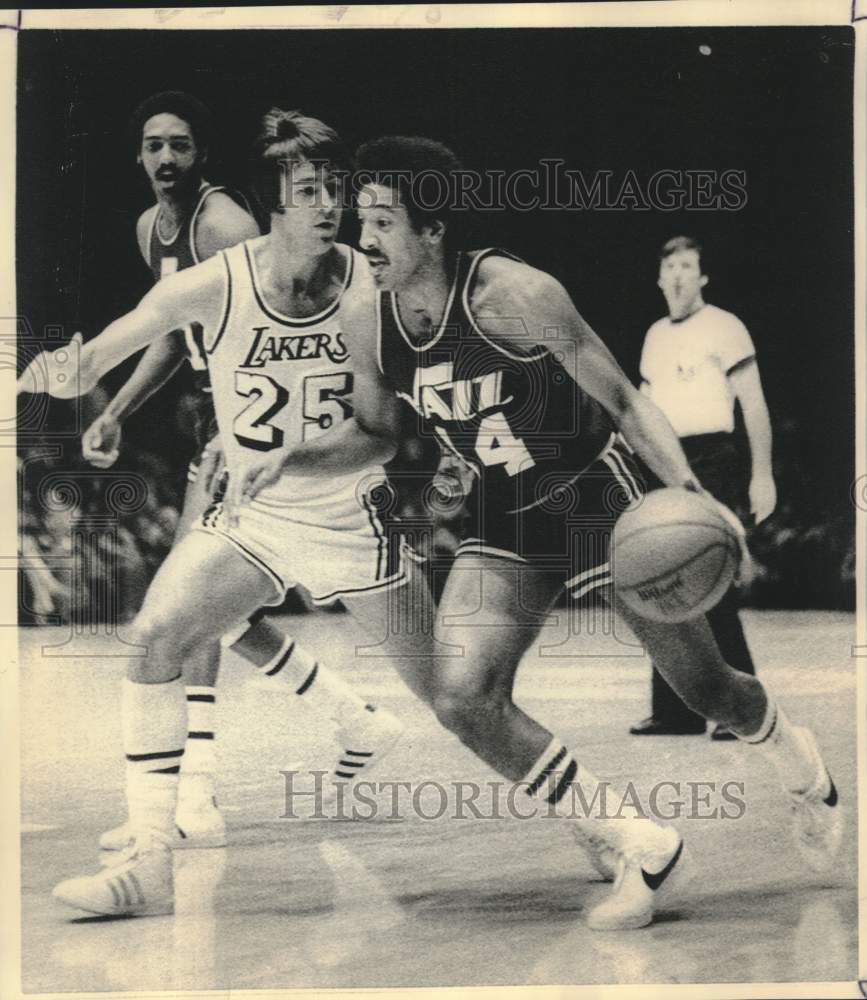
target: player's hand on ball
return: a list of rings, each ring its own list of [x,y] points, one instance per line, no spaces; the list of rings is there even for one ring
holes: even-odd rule
[[[237,476],[230,476],[225,506],[227,511],[230,525],[237,526],[238,514],[240,506],[256,497],[263,489],[277,481],[283,472],[285,451],[279,450],[262,459],[252,462],[240,470]]]
[[[82,454],[86,461],[97,468],[103,469],[111,467],[116,461],[119,456],[122,434],[122,428],[120,422],[109,414],[101,414],[82,435]]]
[[[735,585],[742,587],[748,587],[754,578],[755,574],[754,565],[747,544],[745,527],[735,513],[725,505],[713,498],[710,494],[706,494],[716,507],[720,514],[735,531],[740,550],[740,556],[738,568],[735,574]]]
[[[753,476],[749,488],[750,508],[757,524],[767,519],[773,512],[776,506],[777,498],[776,486],[772,475],[768,474]]]

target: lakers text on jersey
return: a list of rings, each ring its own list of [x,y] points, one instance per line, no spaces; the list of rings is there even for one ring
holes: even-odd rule
[[[349,247],[339,247],[345,258],[345,277],[342,291],[331,304],[314,317],[296,318],[282,314],[265,301],[256,266],[254,249],[247,242],[222,252],[227,275],[221,328],[206,332],[204,341],[218,423],[229,476],[238,473],[252,457],[279,448],[287,448],[329,433],[352,415],[353,371],[341,320],[341,303],[372,279]],[[278,604],[289,587],[301,582],[317,602],[326,603],[341,595],[364,593],[400,584],[403,578],[398,544],[390,544],[368,495],[385,480],[383,468],[374,466],[357,471],[332,475],[285,475],[240,507],[237,525],[230,526],[220,500],[207,511],[197,527],[222,535],[274,580]]]

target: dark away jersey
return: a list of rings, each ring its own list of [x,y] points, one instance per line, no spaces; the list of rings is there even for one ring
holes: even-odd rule
[[[378,294],[379,366],[389,384],[418,413],[420,433],[436,434],[444,445],[473,468],[485,493],[501,497],[504,512],[531,508],[587,469],[604,449],[615,429],[605,409],[578,387],[568,371],[575,371],[574,345],[551,332],[551,344],[520,347],[514,334],[507,345],[486,336],[474,321],[468,302],[480,261],[491,255],[512,256],[499,249],[460,254],[442,325],[423,341],[413,338],[402,325],[395,293],[385,291]],[[510,332],[520,328],[520,318],[506,318]]]
[[[154,215],[148,239],[148,262],[155,281],[176,272],[201,263],[195,245],[196,223],[207,198],[216,191],[227,191],[223,187],[203,184],[199,191],[198,199],[192,212],[183,221],[171,240],[163,239],[159,231],[160,209]],[[210,391],[207,370],[207,361],[203,345],[203,332],[200,324],[194,323],[183,329],[184,339],[189,362],[195,374],[195,386],[202,391]]]

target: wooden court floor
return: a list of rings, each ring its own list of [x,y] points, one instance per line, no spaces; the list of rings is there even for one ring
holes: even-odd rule
[[[309,771],[331,766],[334,752],[330,734],[314,727],[291,693],[258,678],[239,659],[226,658],[219,689],[220,800],[230,825],[227,849],[175,852],[177,912],[171,917],[120,920],[88,917],[54,903],[49,890],[62,878],[96,868],[96,837],[123,817],[118,704],[120,669],[115,638],[97,635],[65,645],[61,630],[33,629],[21,633],[22,793],[22,981],[25,992],[548,984],[836,981],[857,979],[857,875],[853,618],[842,613],[746,613],[747,630],[762,673],[794,719],[814,727],[848,810],[845,846],[833,874],[819,876],[804,869],[790,841],[788,807],[765,760],[747,748],[702,737],[638,738],[627,735],[627,725],[646,714],[649,666],[641,655],[625,656],[612,635],[568,636],[562,623],[543,632],[545,649],[530,652],[520,671],[517,700],[568,741],[589,768],[624,787],[630,780],[644,803],[658,782],[672,782],[687,803],[698,782],[713,784],[708,810],[720,805],[719,788],[726,782],[743,783],[741,818],[683,816],[675,821],[687,839],[690,880],[648,929],[619,933],[593,933],[583,923],[584,911],[608,891],[573,842],[566,819],[497,817],[488,784],[498,778],[449,736],[400,684],[385,660],[356,655],[360,639],[347,615],[322,615],[285,619],[284,625],[369,697],[398,714],[407,726],[400,744],[372,777],[386,789],[356,818],[310,817],[309,799],[293,798],[294,819],[287,815],[287,771],[297,792]],[[456,805],[455,781],[482,785],[478,817]],[[677,796],[670,785],[658,801],[671,804]],[[411,783],[393,803],[397,782]]]

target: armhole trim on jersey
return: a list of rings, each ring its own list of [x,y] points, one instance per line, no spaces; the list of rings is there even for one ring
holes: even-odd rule
[[[726,370],[725,375],[728,377],[738,370],[747,366],[751,363],[757,361],[757,356],[755,352],[742,358]]]
[[[231,311],[232,305],[232,274],[226,251],[220,251],[220,255],[223,261],[226,271],[226,284],[221,315],[222,317],[216,333],[210,344],[206,337],[204,343],[205,351],[210,355],[215,351],[226,329]]]
[[[148,226],[146,243],[147,253],[147,266],[152,269],[153,268],[151,250],[153,239],[154,231],[159,213],[159,207],[158,203],[153,206],[154,209],[152,218]]]
[[[377,365],[382,375],[385,376],[384,367],[382,357],[383,325],[382,320],[382,304],[383,298],[386,293],[380,292],[376,292],[376,312],[377,326],[376,339],[377,337],[376,347]]]
[[[471,263],[464,284],[462,295],[462,304],[465,315],[472,328],[483,340],[500,353],[511,359],[526,363],[537,362],[550,352],[544,345],[536,345],[532,353],[518,353],[511,351],[500,343],[487,336],[477,323],[470,309],[469,292],[479,266],[483,259],[491,255],[499,255],[520,263],[525,263],[516,256],[497,248],[487,248],[477,253]]]
[[[347,292],[351,285],[354,276],[356,251],[351,247],[347,247],[348,256],[347,267],[347,273],[344,280],[344,284],[340,294],[341,298]]]
[[[215,192],[227,191],[224,186],[208,186],[202,191],[199,199],[191,217],[189,233],[189,244],[194,264],[201,263],[196,244],[196,228],[199,215],[208,197]]]

